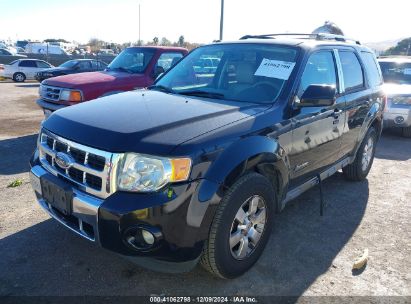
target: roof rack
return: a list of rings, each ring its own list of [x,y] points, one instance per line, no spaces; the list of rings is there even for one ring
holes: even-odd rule
[[[278,36],[293,36],[297,38],[304,39],[313,39],[321,41],[328,40],[333,40],[343,42],[353,42],[356,44],[361,45],[361,43],[357,40],[345,37],[346,36],[324,33],[320,33],[316,34],[310,33],[311,34],[303,33],[280,33],[276,34],[272,34],[254,35],[246,35],[240,38],[240,40],[250,39],[254,38],[261,39],[272,39]]]

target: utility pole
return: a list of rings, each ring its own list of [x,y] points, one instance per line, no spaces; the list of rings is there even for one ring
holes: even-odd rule
[[[140,37],[141,31],[141,20],[140,7],[140,3],[139,5],[139,32],[138,45],[141,45],[141,35]]]
[[[219,40],[222,41],[223,39],[223,27],[224,11],[224,0],[221,0],[221,8],[220,25],[220,35]]]

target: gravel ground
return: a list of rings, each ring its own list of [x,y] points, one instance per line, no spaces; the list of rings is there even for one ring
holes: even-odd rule
[[[35,146],[37,131],[43,114],[34,102],[38,87],[36,83],[18,84],[0,82],[0,295],[148,295],[152,294],[179,295],[220,295],[343,296],[411,296],[411,213],[409,209],[411,201],[411,139],[404,139],[394,132],[385,132],[380,141],[373,167],[367,180],[358,183],[346,182],[340,172],[324,182],[325,198],[328,206],[323,217],[319,216],[319,189],[312,189],[288,205],[284,211],[277,216],[272,235],[268,245],[258,263],[244,276],[234,280],[219,280],[212,277],[199,266],[191,272],[182,274],[155,273],[141,268],[74,235],[45,214],[36,203],[28,179],[28,160]],[[365,248],[369,249],[370,258],[366,267],[360,271],[352,271],[352,264]],[[23,179],[21,187],[7,188],[8,183],[16,179]]]

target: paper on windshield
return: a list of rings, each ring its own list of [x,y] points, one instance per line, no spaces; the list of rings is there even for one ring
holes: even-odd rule
[[[411,75],[411,68],[405,68],[403,72],[404,75]]]
[[[263,76],[267,77],[280,79],[284,80],[288,80],[289,77],[295,65],[295,62],[291,62],[275,60],[272,60],[264,58],[256,71],[254,75],[257,76]]]

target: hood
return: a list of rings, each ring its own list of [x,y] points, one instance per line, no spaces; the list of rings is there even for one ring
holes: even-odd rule
[[[64,67],[53,67],[55,68],[50,68],[42,70],[40,71],[43,72],[54,73],[58,73],[68,71],[71,69]]]
[[[89,72],[73,74],[60,76],[52,78],[45,80],[44,84],[53,86],[71,88],[76,88],[81,89],[86,87],[90,85],[96,86],[97,85],[114,86],[118,84],[118,83],[122,83],[124,79],[132,77],[136,77],[140,76],[143,77],[143,74],[139,75],[124,72],[112,71],[101,71],[97,72]]]
[[[74,106],[65,108],[55,112],[43,123],[43,127],[56,134],[81,144],[112,152],[134,152],[158,155],[167,155],[177,145],[196,137],[239,120],[249,118],[271,106],[218,100],[214,101],[204,98],[188,97],[180,95],[173,95],[155,91],[139,90],[108,96]]]
[[[384,91],[388,96],[397,95],[411,95],[411,85],[405,84],[401,84],[387,83],[385,84],[384,85]]]

